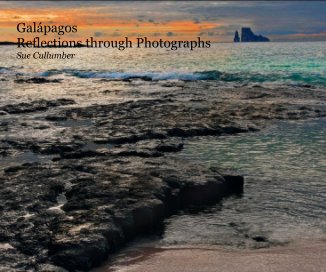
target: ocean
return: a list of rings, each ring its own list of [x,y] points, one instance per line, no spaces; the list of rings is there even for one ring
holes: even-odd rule
[[[232,197],[224,200],[221,204],[201,210],[195,209],[187,211],[166,220],[166,227],[161,243],[167,245],[184,244],[217,245],[238,248],[258,248],[274,246],[306,240],[322,240],[326,238],[326,186],[325,182],[326,168],[326,119],[302,121],[285,121],[277,122],[267,129],[256,133],[221,137],[217,140],[211,138],[192,140],[186,146],[177,156],[193,161],[206,162],[209,166],[235,170],[245,177],[245,185],[243,197]]]
[[[303,42],[301,43],[276,43],[212,44],[212,48],[207,48],[194,50],[184,49],[173,51],[167,49],[131,48],[121,51],[114,49],[79,48],[69,49],[34,49],[18,48],[11,46],[1,46],[0,51],[2,56],[0,64],[0,74],[5,76],[28,75],[84,79],[91,78],[124,79],[139,77],[155,80],[217,80],[224,84],[262,84],[275,86],[286,85],[303,85],[326,86],[326,55],[325,42]],[[29,53],[40,52],[63,53],[75,53],[76,57],[71,60],[43,60],[37,59],[23,60],[15,58],[18,52]]]

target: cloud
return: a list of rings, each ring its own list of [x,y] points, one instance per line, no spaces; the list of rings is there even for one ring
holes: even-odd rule
[[[113,37],[121,37],[122,35],[122,34],[118,32],[115,32],[110,35]]]
[[[78,2],[72,1],[0,1],[1,8],[0,21],[0,33],[5,33],[2,28],[7,27],[9,32],[9,22],[13,24],[19,20],[43,20],[43,22],[51,21],[57,23],[75,23],[89,29],[87,34],[97,33],[101,35],[124,35],[141,31],[143,35],[155,35],[155,33],[172,33],[172,35],[182,35],[189,37],[198,33],[214,37],[221,41],[231,41],[235,30],[245,26],[251,27],[255,33],[276,37],[274,41],[288,38],[295,39],[322,39],[321,35],[314,35],[326,30],[326,19],[325,15],[326,1],[243,1],[165,1],[82,1]],[[177,22],[181,23],[191,21],[191,25],[184,26],[173,24]],[[311,35],[293,35],[307,33]],[[116,27],[121,29],[115,32]]]
[[[107,35],[105,33],[101,32],[95,32],[94,35],[94,37],[101,37]]]
[[[201,21],[197,18],[195,18],[193,22],[196,24],[199,24],[200,22]]]

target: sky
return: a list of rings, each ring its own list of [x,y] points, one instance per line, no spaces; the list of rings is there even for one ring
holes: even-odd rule
[[[99,40],[120,40],[127,36],[131,39],[146,36],[151,39],[182,40],[194,39],[199,36],[203,39],[215,42],[228,42],[233,40],[234,32],[242,27],[251,27],[255,33],[267,36],[273,41],[326,41],[326,1],[175,1],[125,1],[119,2],[104,1],[0,1],[0,41],[17,41],[18,37],[32,38],[39,35],[18,33],[16,27],[18,23],[42,22],[42,24],[71,25],[77,25],[78,33],[61,36],[62,39],[83,40],[91,36]],[[59,36],[53,34],[41,37],[50,39]]]

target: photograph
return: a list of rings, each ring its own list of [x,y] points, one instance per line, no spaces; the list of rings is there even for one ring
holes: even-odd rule
[[[326,1],[265,1],[261,0],[179,1],[144,0],[98,1],[30,1],[0,0],[0,272],[322,272],[326,272]]]

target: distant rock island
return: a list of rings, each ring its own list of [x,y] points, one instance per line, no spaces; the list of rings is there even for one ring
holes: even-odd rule
[[[251,28],[243,27],[241,30],[241,41],[240,39],[238,31],[236,30],[234,38],[234,42],[269,42],[270,40],[270,39],[261,35],[257,35],[252,32]]]
[[[234,42],[240,42],[240,39],[238,31],[236,30],[234,38]]]

